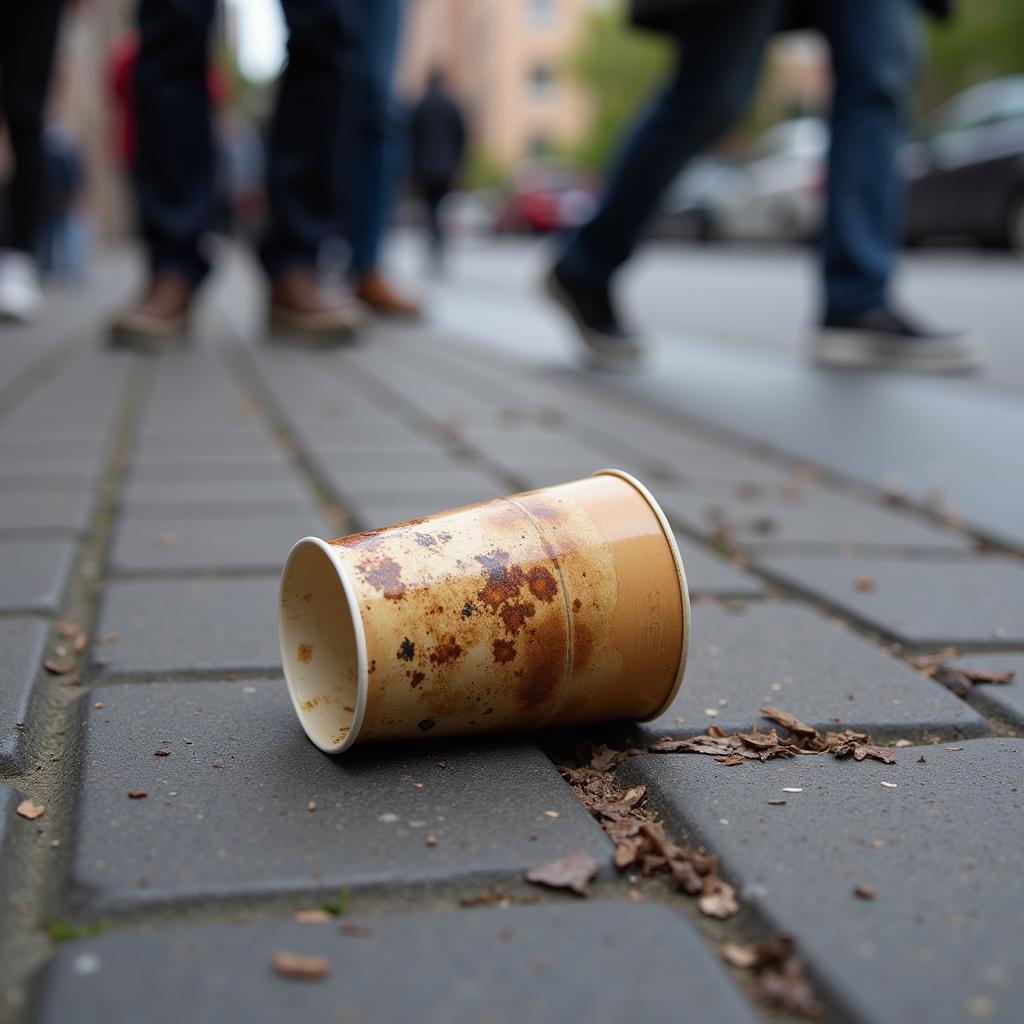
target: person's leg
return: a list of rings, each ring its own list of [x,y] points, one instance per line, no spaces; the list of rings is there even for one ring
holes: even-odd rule
[[[39,0],[32,3],[10,3],[3,6],[0,32],[0,95],[14,157],[14,173],[9,185],[7,217],[0,220],[8,226],[0,254],[0,318],[22,321],[33,318],[42,300],[36,261],[40,243],[46,177],[42,141],[45,106],[62,5],[61,0]]]
[[[270,136],[267,173],[270,219],[260,256],[271,279],[294,267],[310,268],[315,264],[319,247],[338,222],[340,203],[351,192],[352,164],[357,161],[360,143],[351,121],[367,91],[364,61],[359,52],[364,28],[362,14],[353,4],[339,0],[282,0],[289,31],[288,61],[282,80]],[[345,162],[340,161],[340,138],[346,143]]]
[[[744,111],[755,83],[765,43],[778,18],[777,0],[732,0],[689,16],[673,75],[632,129],[609,175],[597,210],[572,238],[558,266],[567,276],[601,287],[628,258],[642,238],[668,184],[687,160],[719,138]]]
[[[898,150],[906,138],[911,94],[920,50],[917,4],[912,0],[834,0],[820,6],[820,17],[831,47],[836,81],[831,116],[831,142],[828,170],[828,204],[822,239],[822,262],[824,281],[824,318],[841,317],[886,306],[895,250],[901,232],[903,183],[898,164]]]
[[[140,223],[154,273],[167,272],[180,275],[193,287],[205,276],[209,266],[201,251],[201,241],[210,226],[215,207],[214,158],[208,86],[208,42],[215,4],[213,0],[140,0],[138,15],[140,46],[135,68],[135,113],[137,128],[137,181]]]
[[[366,19],[365,57],[368,65],[367,102],[359,112],[357,125],[363,140],[360,156],[359,202],[353,207],[350,233],[352,274],[358,275],[377,266],[380,242],[388,220],[395,172],[394,154],[400,143],[401,123],[399,107],[393,96],[393,80],[405,0],[358,0],[358,5],[364,7]]]

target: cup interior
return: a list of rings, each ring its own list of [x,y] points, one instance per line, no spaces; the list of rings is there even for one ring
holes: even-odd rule
[[[297,542],[288,556],[281,579],[279,633],[283,669],[295,709],[305,732],[317,747],[331,754],[345,749],[354,742],[365,711],[367,682],[365,641],[352,586],[344,570],[324,541],[310,537]]]

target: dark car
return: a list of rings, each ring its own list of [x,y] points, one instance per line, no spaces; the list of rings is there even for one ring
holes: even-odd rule
[[[1008,245],[1024,251],[1024,74],[989,81],[959,94],[928,119],[922,140],[908,146],[904,154],[908,183],[906,239],[912,243],[939,236],[969,238],[987,245]]]

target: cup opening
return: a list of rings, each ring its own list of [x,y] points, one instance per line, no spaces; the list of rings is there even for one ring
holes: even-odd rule
[[[366,645],[354,591],[344,569],[324,540],[307,536],[291,549],[283,570],[280,589],[279,636],[283,668],[294,708],[307,735],[318,748],[331,754],[348,748],[355,740],[365,713],[367,685]]]

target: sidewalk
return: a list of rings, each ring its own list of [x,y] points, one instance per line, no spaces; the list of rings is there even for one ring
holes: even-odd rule
[[[766,450],[745,410],[731,439],[597,378],[464,345],[437,327],[377,327],[361,346],[305,355],[266,346],[256,329],[256,283],[236,261],[207,295],[190,347],[157,359],[105,351],[97,343],[100,312],[127,291],[127,263],[111,260],[87,292],[55,298],[42,324],[0,336],[0,1021],[294,1021],[305,1013],[341,1021],[747,1021],[789,1019],[820,1006],[823,1021],[1018,1021],[1023,1000],[1024,830],[1024,576],[1021,558],[951,519],[887,495],[844,467],[848,439],[815,440],[815,466]],[[574,749],[570,738],[545,735],[374,747],[330,760],[304,739],[281,680],[275,622],[277,573],[291,542],[309,533],[329,537],[587,474],[610,464],[632,472],[651,486],[676,528],[695,607],[690,665],[678,700],[657,722],[585,733],[636,755],[589,764],[618,795],[637,785],[673,841],[718,854],[720,876],[736,888],[739,913],[710,917],[662,871],[614,870],[610,840],[554,766]],[[762,706],[784,709],[815,730],[868,732],[888,760],[801,756],[725,765],[695,753],[642,753],[657,740],[770,728]],[[588,899],[526,883],[523,873],[576,850],[587,851],[600,865]],[[793,960],[742,970],[747,946],[789,934],[810,978],[810,995]],[[909,662],[954,645],[946,661],[1013,681],[997,684],[939,668],[929,679]],[[299,981],[273,962],[281,952],[324,959]],[[15,810],[27,798],[46,809],[30,820]]]

